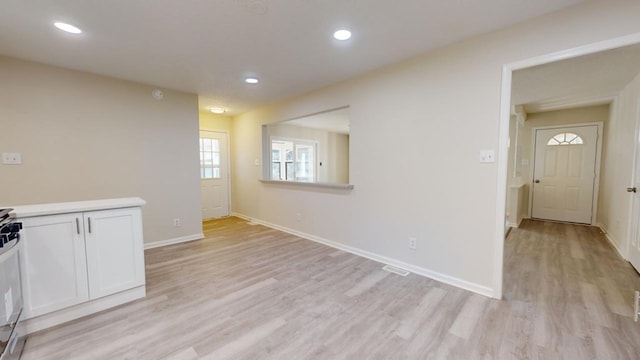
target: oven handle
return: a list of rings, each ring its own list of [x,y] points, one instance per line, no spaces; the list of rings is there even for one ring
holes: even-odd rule
[[[4,262],[7,259],[15,254],[19,249],[19,245],[22,239],[19,233],[16,233],[16,240],[10,248],[1,254],[0,255],[0,263]],[[6,244],[5,247],[6,249]]]

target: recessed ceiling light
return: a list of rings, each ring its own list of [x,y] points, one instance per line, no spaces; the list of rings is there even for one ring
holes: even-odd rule
[[[211,107],[210,110],[211,113],[220,114],[222,114],[226,112],[227,111],[223,108],[217,107]]]
[[[56,22],[55,21],[54,26],[63,31],[74,34],[78,34],[82,33],[82,30],[75,26],[66,23],[60,22]]]
[[[258,78],[254,77],[246,77],[245,80],[246,83],[251,84],[257,84],[259,82]]]
[[[351,33],[349,30],[344,29],[340,29],[340,30],[335,31],[333,35],[335,39],[343,41],[346,40],[350,39],[352,34]]]

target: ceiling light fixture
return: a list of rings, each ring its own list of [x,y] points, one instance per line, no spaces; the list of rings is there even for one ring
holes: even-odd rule
[[[226,112],[227,111],[223,108],[217,107],[211,107],[210,110],[211,113],[220,114],[222,114]]]
[[[258,78],[254,77],[246,77],[245,80],[246,83],[251,84],[257,84],[259,82]]]
[[[82,30],[77,27],[76,26],[61,22],[55,22],[54,25],[57,28],[68,33],[74,34],[78,34],[82,33]]]
[[[349,30],[344,29],[340,29],[340,30],[335,31],[333,35],[335,39],[342,41],[350,39],[352,34],[351,33]]]

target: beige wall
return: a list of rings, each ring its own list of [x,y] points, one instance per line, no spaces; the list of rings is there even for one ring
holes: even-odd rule
[[[199,116],[199,126],[200,130],[211,131],[215,131],[230,132],[232,125],[232,117],[219,114],[214,114],[210,112],[200,111]]]
[[[143,214],[145,242],[150,242],[199,235],[202,231],[201,224],[198,161],[197,96],[190,94],[166,90],[164,100],[158,101],[151,97],[152,86],[145,85],[8,58],[0,56],[0,123],[0,152],[21,152],[23,165],[17,166],[0,165],[0,205],[13,205],[138,196],[147,201]],[[182,219],[182,227],[173,227],[173,217]]]
[[[637,122],[640,117],[639,111],[640,103],[640,74],[618,95],[612,107],[612,114],[608,126],[604,133],[605,137],[601,170],[601,179],[598,212],[598,224],[607,232],[609,237],[623,254],[626,252],[630,234],[629,229],[629,213],[632,197],[624,190],[633,184],[633,154]]]
[[[496,228],[497,164],[479,164],[479,150],[498,148],[502,69],[505,64],[640,31],[640,1],[589,2],[506,29],[441,49],[432,53],[275,105],[240,115],[233,121],[234,211],[364,252],[407,264],[455,284],[487,294],[494,292],[496,242],[500,230]],[[350,150],[350,182],[355,185],[354,191],[316,191],[260,183],[261,168],[254,166],[254,159],[261,158],[260,125],[346,105],[350,106],[351,125]],[[417,237],[417,250],[407,249],[408,237]],[[296,220],[296,213],[302,213],[302,220]]]

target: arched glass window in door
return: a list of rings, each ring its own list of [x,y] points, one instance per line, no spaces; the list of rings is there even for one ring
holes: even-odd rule
[[[584,143],[582,138],[578,134],[571,133],[565,132],[567,133],[560,133],[554,136],[549,140],[547,144],[548,146],[565,145],[579,145]]]

